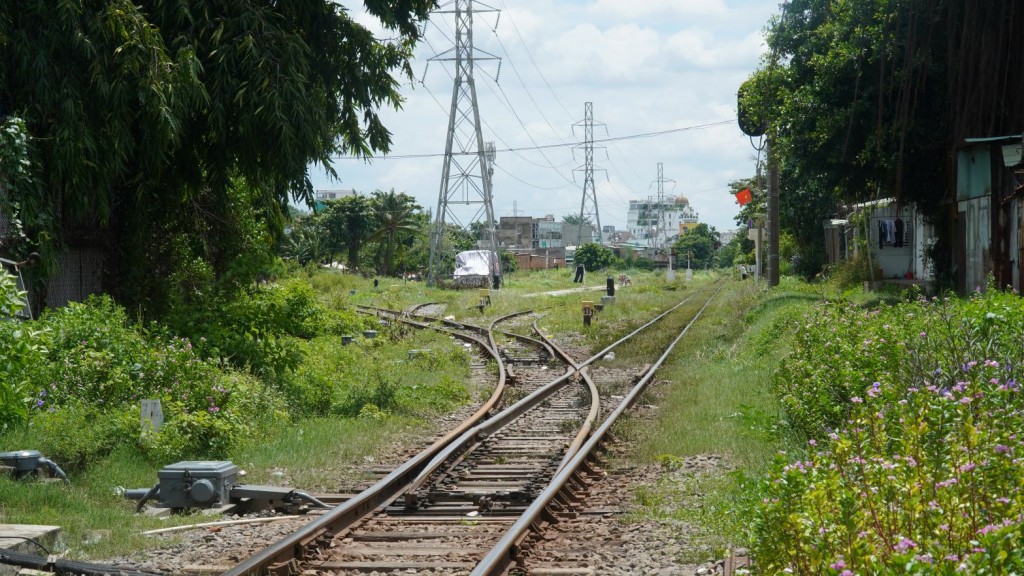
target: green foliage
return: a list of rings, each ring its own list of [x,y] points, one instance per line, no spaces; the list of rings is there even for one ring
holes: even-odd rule
[[[433,0],[365,1],[365,6],[394,39],[382,41],[335,2],[274,3],[231,0],[214,5],[198,0],[174,2],[117,0],[110,2],[35,2],[0,5],[0,107],[25,119],[29,184],[10,188],[10,200],[18,205],[29,243],[51,262],[64,244],[111,246],[118,255],[109,271],[130,302],[163,309],[161,280],[170,277],[172,245],[179,235],[185,237],[189,256],[206,260],[219,278],[255,266],[248,258],[266,259],[268,251],[234,251],[238,244],[270,246],[282,230],[289,200],[313,201],[309,165],[320,164],[333,174],[331,158],[342,153],[365,157],[390,147],[390,134],[377,114],[381,108],[401,106],[398,76],[410,73],[409,59],[420,32],[418,25],[436,4]]]
[[[992,87],[998,73],[989,82],[978,82],[976,69],[987,63],[994,65],[1006,50],[991,45],[992,56],[975,55],[968,66],[955,57],[959,43],[971,50],[979,41],[964,39],[981,30],[989,37],[997,15],[977,16],[959,4],[914,0],[896,4],[865,0],[834,2],[823,0],[797,0],[787,4],[768,26],[769,56],[745,84],[744,107],[767,119],[768,131],[781,172],[780,222],[795,235],[802,252],[795,271],[809,279],[825,264],[824,228],[811,224],[832,216],[842,203],[868,200],[880,190],[933,215],[941,212],[938,201],[947,191],[949,163],[944,161],[966,134],[951,134],[951,129],[964,129],[950,122],[950,111],[960,102],[969,102],[970,118],[991,118],[974,129],[999,125],[995,117],[1008,114],[1001,104],[982,110],[980,99],[952,93],[950,89],[998,94]],[[947,78],[961,68],[972,79],[959,86]],[[941,30],[960,29],[962,35],[948,35]]]
[[[516,272],[518,268],[518,261],[512,253],[504,250],[499,253],[502,272],[506,274]]]
[[[349,417],[359,416],[368,405],[379,411],[414,414],[419,411],[443,410],[459,405],[469,399],[463,384],[454,379],[453,374],[464,374],[469,361],[463,348],[447,339],[423,333],[412,333],[399,342],[389,344],[397,354],[406,353],[406,360],[381,361],[372,355],[375,347],[382,346],[383,338],[371,341],[359,340],[354,345],[342,346],[337,338],[318,338],[304,345],[306,359],[296,372],[281,383],[289,405],[296,413],[305,416],[339,415]]]
[[[599,270],[611,266],[614,260],[614,253],[608,248],[596,243],[585,243],[576,250],[573,262],[577,265],[582,263],[587,271],[593,271]]]
[[[654,264],[652,260],[638,256],[635,251],[628,250],[625,255],[621,260],[622,267],[626,269],[634,269],[644,271],[650,271],[654,270]]]
[[[171,403],[169,409],[176,416],[165,424],[158,432],[143,437],[142,448],[152,461],[160,463],[171,463],[186,458],[226,459],[230,449],[245,445],[252,440],[253,430],[234,412],[215,413],[208,411],[189,412],[179,403]]]
[[[325,263],[332,259],[332,244],[331,240],[312,218],[302,218],[294,221],[290,229],[282,240],[279,252],[283,257],[293,260],[302,266],[312,263],[316,264]]]
[[[412,245],[415,236],[422,234],[419,219],[415,216],[421,209],[413,197],[403,193],[396,193],[392,190],[388,192],[375,191],[371,203],[374,229],[368,240],[377,242],[380,246],[380,273],[387,277],[396,271],[393,265],[396,256]]]
[[[360,252],[373,230],[373,212],[369,198],[356,194],[333,201],[327,202],[323,210],[316,216],[315,225],[320,228],[326,233],[328,245],[335,250],[345,249],[347,253],[347,265],[354,270],[360,268]]]
[[[592,219],[588,216],[581,217],[579,214],[568,214],[563,216],[563,222],[568,225],[577,226],[581,224],[589,225],[593,225]]]
[[[701,223],[680,236],[674,246],[676,253],[677,266],[682,267],[686,265],[689,256],[690,266],[694,268],[705,268],[711,264],[714,254],[714,245],[717,240],[718,234],[706,224]]]
[[[56,408],[51,408],[34,416],[29,427],[32,445],[67,471],[81,471],[88,464],[106,456],[119,446],[132,445],[136,442],[140,429],[138,409],[131,406],[124,406],[104,410],[94,404],[72,400]]]
[[[276,283],[261,285],[235,294],[231,297],[223,296],[180,307],[165,320],[177,332],[189,336],[205,357],[223,358],[239,368],[247,368],[259,375],[278,378],[297,367],[302,359],[296,338],[307,339],[322,335],[336,335],[354,333],[362,330],[365,321],[350,311],[340,309],[330,310],[319,303],[308,281],[301,278],[291,278]]]
[[[25,292],[17,290],[16,279],[0,266],[0,431],[25,422],[28,418],[30,405],[33,400],[31,390],[31,374],[43,361],[47,351],[44,342],[45,332],[28,323],[22,323],[14,319],[14,314],[24,306]]]
[[[455,258],[459,252],[476,249],[478,235],[474,233],[472,229],[468,231],[454,224],[446,222],[441,245],[435,255],[438,277],[450,277],[455,268]],[[430,240],[428,232],[433,223],[428,222],[425,214],[421,214],[420,233],[413,237],[411,246],[404,254],[401,262],[400,269],[410,271],[428,271],[430,263]]]
[[[767,484],[755,527],[757,565],[768,573],[787,570],[797,573],[911,573],[916,574],[1003,573],[1024,562],[1018,547],[1024,504],[1017,495],[1023,478],[1017,457],[1022,445],[1018,434],[1024,424],[1024,400],[1020,390],[1024,304],[1018,296],[991,291],[967,300],[916,300],[870,310],[830,303],[795,325],[799,345],[775,381],[794,423],[812,439],[807,454],[780,458]]]
[[[126,313],[108,297],[91,297],[88,301],[49,311],[39,322],[38,341],[49,349],[48,358],[31,363],[24,371],[24,388],[32,404],[31,432],[66,463],[77,467],[104,455],[119,446],[137,446],[139,435],[138,405],[141,399],[161,399],[166,422],[165,428],[142,444],[145,451],[160,462],[169,457],[221,457],[228,447],[240,445],[278,426],[287,416],[279,395],[252,377],[224,370],[216,361],[201,359],[189,340],[166,335],[157,325],[148,333],[129,322]]]

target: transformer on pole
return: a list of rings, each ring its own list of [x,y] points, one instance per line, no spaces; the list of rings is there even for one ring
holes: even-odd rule
[[[481,51],[485,56],[475,56],[473,42],[473,13],[499,11],[473,0],[453,0],[434,13],[455,15],[455,47],[431,58],[431,61],[455,61],[455,73],[438,204],[430,234],[429,270],[427,280],[429,285],[436,284],[443,251],[445,223],[449,218],[460,225],[449,204],[481,205],[470,222],[485,217],[485,226],[481,240],[487,248],[498,254],[495,222],[492,199],[492,164],[495,153],[493,144],[486,148],[483,140],[474,73],[474,62],[480,60],[498,60],[496,56]],[[475,9],[474,4],[480,4],[484,9]]]

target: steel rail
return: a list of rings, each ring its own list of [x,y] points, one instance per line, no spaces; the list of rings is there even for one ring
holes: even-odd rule
[[[657,370],[666,360],[677,344],[696,322],[721,290],[714,293],[670,344],[659,358],[623,400],[587,441],[571,460],[557,472],[549,484],[491,550],[472,572],[470,576],[492,576],[504,574],[514,560],[514,553],[529,533],[530,529],[542,516],[553,500],[562,492],[584,463],[604,439],[611,427],[624,412],[633,405],[653,378]]]
[[[572,358],[552,340],[542,333],[536,319],[532,324],[532,328],[537,335],[558,354],[558,356],[571,365],[573,369],[578,370],[588,390],[591,400],[591,406],[588,414],[583,423],[579,432],[567,449],[566,453],[556,469],[556,473],[566,465],[585,442],[591,431],[599,415],[600,409],[600,395],[595,383],[592,379],[588,370],[582,370],[577,362]]]
[[[336,533],[346,529],[358,520],[404,493],[408,495],[414,494],[416,488],[456,452],[455,448],[469,445],[470,440],[485,437],[500,429],[565,386],[574,374],[573,369],[483,422],[479,423],[497,404],[505,387],[505,368],[491,331],[487,331],[491,346],[483,346],[498,364],[499,382],[490,398],[467,420],[373,485],[304,527],[252,556],[226,572],[221,576],[247,576],[261,574],[263,570],[273,565],[302,559],[305,547],[328,532]],[[602,357],[617,346],[660,320],[693,298],[692,294],[579,365],[585,367]],[[480,340],[460,333],[416,322],[402,317],[410,314],[385,310],[403,322],[425,328],[432,328],[448,332],[459,338],[481,344]],[[445,324],[479,332],[486,329],[441,319]],[[358,305],[362,309],[385,311],[368,306]],[[530,312],[521,312],[509,316],[525,314]]]
[[[462,435],[439,452],[434,457],[421,471],[405,492],[407,501],[415,502],[414,493],[426,482],[428,478],[442,468],[448,460],[483,439],[499,431],[515,420],[531,410],[570,383],[572,378],[576,372],[603,357],[610,351],[660,320],[692,299],[696,295],[691,295],[602,350],[597,354],[575,365],[576,371],[570,371],[536,390],[490,418],[465,431]]]
[[[488,399],[474,414],[415,456],[400,465],[396,469],[369,488],[324,514],[319,518],[250,557],[224,573],[223,576],[246,576],[261,573],[272,565],[303,558],[305,547],[328,532],[336,533],[347,528],[361,518],[400,495],[411,479],[417,477],[419,470],[441,450],[490,413],[500,400],[505,388],[505,372],[504,364],[491,337],[489,346],[482,343],[479,339],[452,331],[431,327],[448,332],[459,338],[479,344],[498,364],[498,381],[494,391]]]

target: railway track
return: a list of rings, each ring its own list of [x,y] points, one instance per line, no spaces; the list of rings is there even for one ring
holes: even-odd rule
[[[625,397],[606,399],[604,409],[588,366],[698,296],[693,295],[592,357],[576,362],[540,333],[534,318],[533,326],[538,338],[495,329],[497,324],[536,315],[528,312],[501,318],[484,328],[414,313],[365,309],[394,321],[447,330],[482,347],[498,364],[498,380],[493,397],[470,419],[367,490],[292,535],[226,572],[225,576],[257,574],[333,575],[374,573],[467,574],[501,574],[525,558],[532,538],[539,537],[558,514],[571,513],[572,505],[584,497],[595,454],[613,423],[637,398],[671,350],[671,346]],[[676,342],[700,315],[700,307]],[[565,368],[564,374],[552,369],[557,361]],[[509,378],[506,363],[516,366]],[[610,415],[598,423],[601,412]]]

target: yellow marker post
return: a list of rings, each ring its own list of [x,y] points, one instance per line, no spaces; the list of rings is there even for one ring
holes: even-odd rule
[[[590,326],[595,310],[593,301],[582,301],[582,305],[583,321],[584,326]]]

